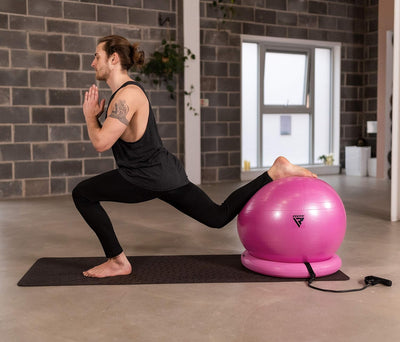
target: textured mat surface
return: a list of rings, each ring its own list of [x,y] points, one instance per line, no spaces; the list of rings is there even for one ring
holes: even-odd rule
[[[99,279],[83,277],[82,272],[105,261],[105,258],[97,257],[47,258],[38,259],[18,283],[19,286],[60,286],[83,285],[120,285],[153,284],[194,283],[222,283],[245,282],[276,282],[303,281],[304,279],[277,278],[254,273],[241,265],[240,253],[234,255],[190,255],[168,256],[140,256],[128,257],[133,267],[133,274],[126,276],[122,276]],[[319,278],[317,280],[338,281],[347,280],[350,278],[340,271],[331,275]]]

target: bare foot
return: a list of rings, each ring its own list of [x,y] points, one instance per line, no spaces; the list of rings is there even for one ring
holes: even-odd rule
[[[317,175],[306,169],[302,167],[292,164],[285,158],[281,156],[274,161],[274,163],[268,171],[269,176],[274,180],[293,176],[304,177],[310,177],[317,178]]]
[[[129,275],[132,271],[132,267],[125,254],[122,252],[121,254],[115,257],[109,259],[104,263],[97,266],[82,273],[84,276],[89,277],[101,278],[122,275]]]

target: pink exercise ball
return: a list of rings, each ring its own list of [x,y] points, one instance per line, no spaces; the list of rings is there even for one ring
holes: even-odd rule
[[[242,255],[242,262],[244,266],[256,272],[272,276],[294,278],[303,278],[309,275],[304,262],[309,262],[313,268],[317,277],[334,273],[340,269],[342,260],[335,254],[343,241],[346,229],[346,213],[341,199],[332,187],[320,179],[307,177],[290,177],[271,182],[259,190],[249,201],[241,211],[238,216],[237,224],[239,237],[246,250]]]

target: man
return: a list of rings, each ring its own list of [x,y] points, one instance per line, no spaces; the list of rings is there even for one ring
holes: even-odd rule
[[[96,79],[107,83],[113,93],[106,111],[106,118],[102,126],[97,119],[104,112],[105,99],[99,101],[98,89],[94,84],[85,95],[83,110],[90,140],[97,151],[102,152],[112,148],[118,169],[107,172],[84,181],[77,185],[72,193],[75,204],[80,213],[99,238],[108,260],[104,263],[84,272],[87,277],[105,277],[131,274],[132,268],[118,241],[109,218],[99,201],[111,201],[129,203],[136,203],[158,198],[166,202],[205,225],[216,228],[222,228],[235,217],[247,202],[262,186],[276,179],[292,176],[316,177],[316,175],[305,169],[292,164],[283,157],[279,157],[268,171],[251,182],[235,191],[220,205],[216,204],[199,188],[189,181],[179,160],[164,148],[158,133],[153,112],[146,94],[141,85],[130,78],[128,71],[134,64],[139,65],[143,62],[143,55],[123,37],[112,35],[99,40],[92,66],[96,72]]]

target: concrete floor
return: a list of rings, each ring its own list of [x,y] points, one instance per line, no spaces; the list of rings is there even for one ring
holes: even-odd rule
[[[342,197],[347,211],[348,225],[345,239],[338,253],[343,261],[342,271],[352,278],[346,282],[318,282],[319,286],[335,289],[360,287],[364,276],[375,275],[390,278],[394,285],[390,288],[379,285],[360,292],[341,294],[324,293],[310,289],[302,282],[116,286],[89,286],[21,288],[15,284],[39,257],[102,256],[102,251],[94,235],[77,213],[69,197],[0,201],[0,340],[9,342],[132,341],[215,342],[322,341],[397,341],[400,337],[400,222],[394,223],[389,222],[389,182],[372,178],[337,176],[321,177],[333,186]],[[220,254],[240,253],[243,249],[237,235],[235,220],[222,230],[209,229],[157,200],[137,205],[104,204],[114,223],[120,240],[128,255]],[[215,201],[221,201],[240,183],[203,186]]]

